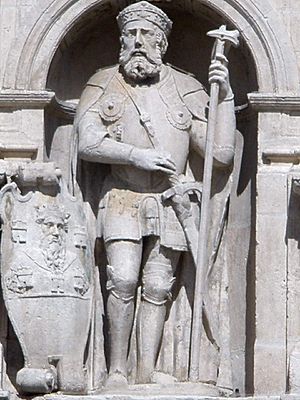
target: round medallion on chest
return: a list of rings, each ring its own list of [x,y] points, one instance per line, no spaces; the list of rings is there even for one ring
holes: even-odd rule
[[[177,107],[171,110],[169,109],[166,114],[168,120],[171,124],[173,126],[181,130],[186,130],[191,127],[192,119],[191,115],[189,112],[187,108],[182,106],[183,107]]]
[[[126,100],[126,96],[123,95],[118,93],[114,93],[103,96],[102,98],[101,98],[99,106],[99,113],[102,119],[112,122],[117,121],[122,115],[124,111],[124,105]]]

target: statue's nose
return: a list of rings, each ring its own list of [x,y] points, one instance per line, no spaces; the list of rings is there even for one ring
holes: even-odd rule
[[[52,228],[52,235],[57,237],[59,234],[59,230],[57,226],[55,224]]]
[[[135,44],[136,47],[139,48],[143,45],[143,40],[142,35],[140,30],[138,29],[136,33]]]

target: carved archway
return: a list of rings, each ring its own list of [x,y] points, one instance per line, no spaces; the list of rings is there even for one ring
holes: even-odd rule
[[[250,50],[255,61],[259,90],[268,93],[292,93],[297,91],[298,75],[296,60],[291,43],[286,39],[288,35],[283,25],[267,0],[263,4],[259,9],[253,0],[197,0],[202,4],[207,6],[223,17],[240,31],[243,38]],[[13,87],[17,89],[45,90],[48,72],[54,54],[65,35],[82,17],[86,13],[96,7],[101,7],[105,8],[107,4],[105,0],[81,0],[77,1],[55,0],[48,8],[36,23],[27,39],[18,62],[17,73],[14,82],[8,82],[10,74],[6,74],[6,87]],[[11,64],[13,60],[8,60],[7,71]],[[265,18],[265,12],[268,12],[268,18]]]

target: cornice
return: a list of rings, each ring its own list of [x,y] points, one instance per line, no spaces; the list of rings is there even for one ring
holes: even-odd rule
[[[0,108],[16,108],[31,109],[33,108],[42,109],[50,103],[55,95],[55,93],[50,91],[42,91],[20,90],[0,90]]]
[[[300,95],[288,94],[282,94],[264,93],[254,92],[248,94],[248,100],[252,108],[258,111],[265,112],[291,112],[300,111]]]

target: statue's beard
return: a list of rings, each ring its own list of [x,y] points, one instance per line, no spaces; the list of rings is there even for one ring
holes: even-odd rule
[[[64,239],[62,237],[54,238],[50,235],[44,237],[41,244],[41,248],[45,263],[46,263],[47,269],[53,272],[62,272],[65,264],[65,258],[66,254],[65,243]]]
[[[162,61],[161,52],[158,47],[156,51],[151,57],[148,53],[136,50],[134,52],[130,52],[127,50],[121,50],[119,60],[121,66],[122,66],[125,73],[129,78],[137,82],[156,77],[160,73],[162,66]]]

